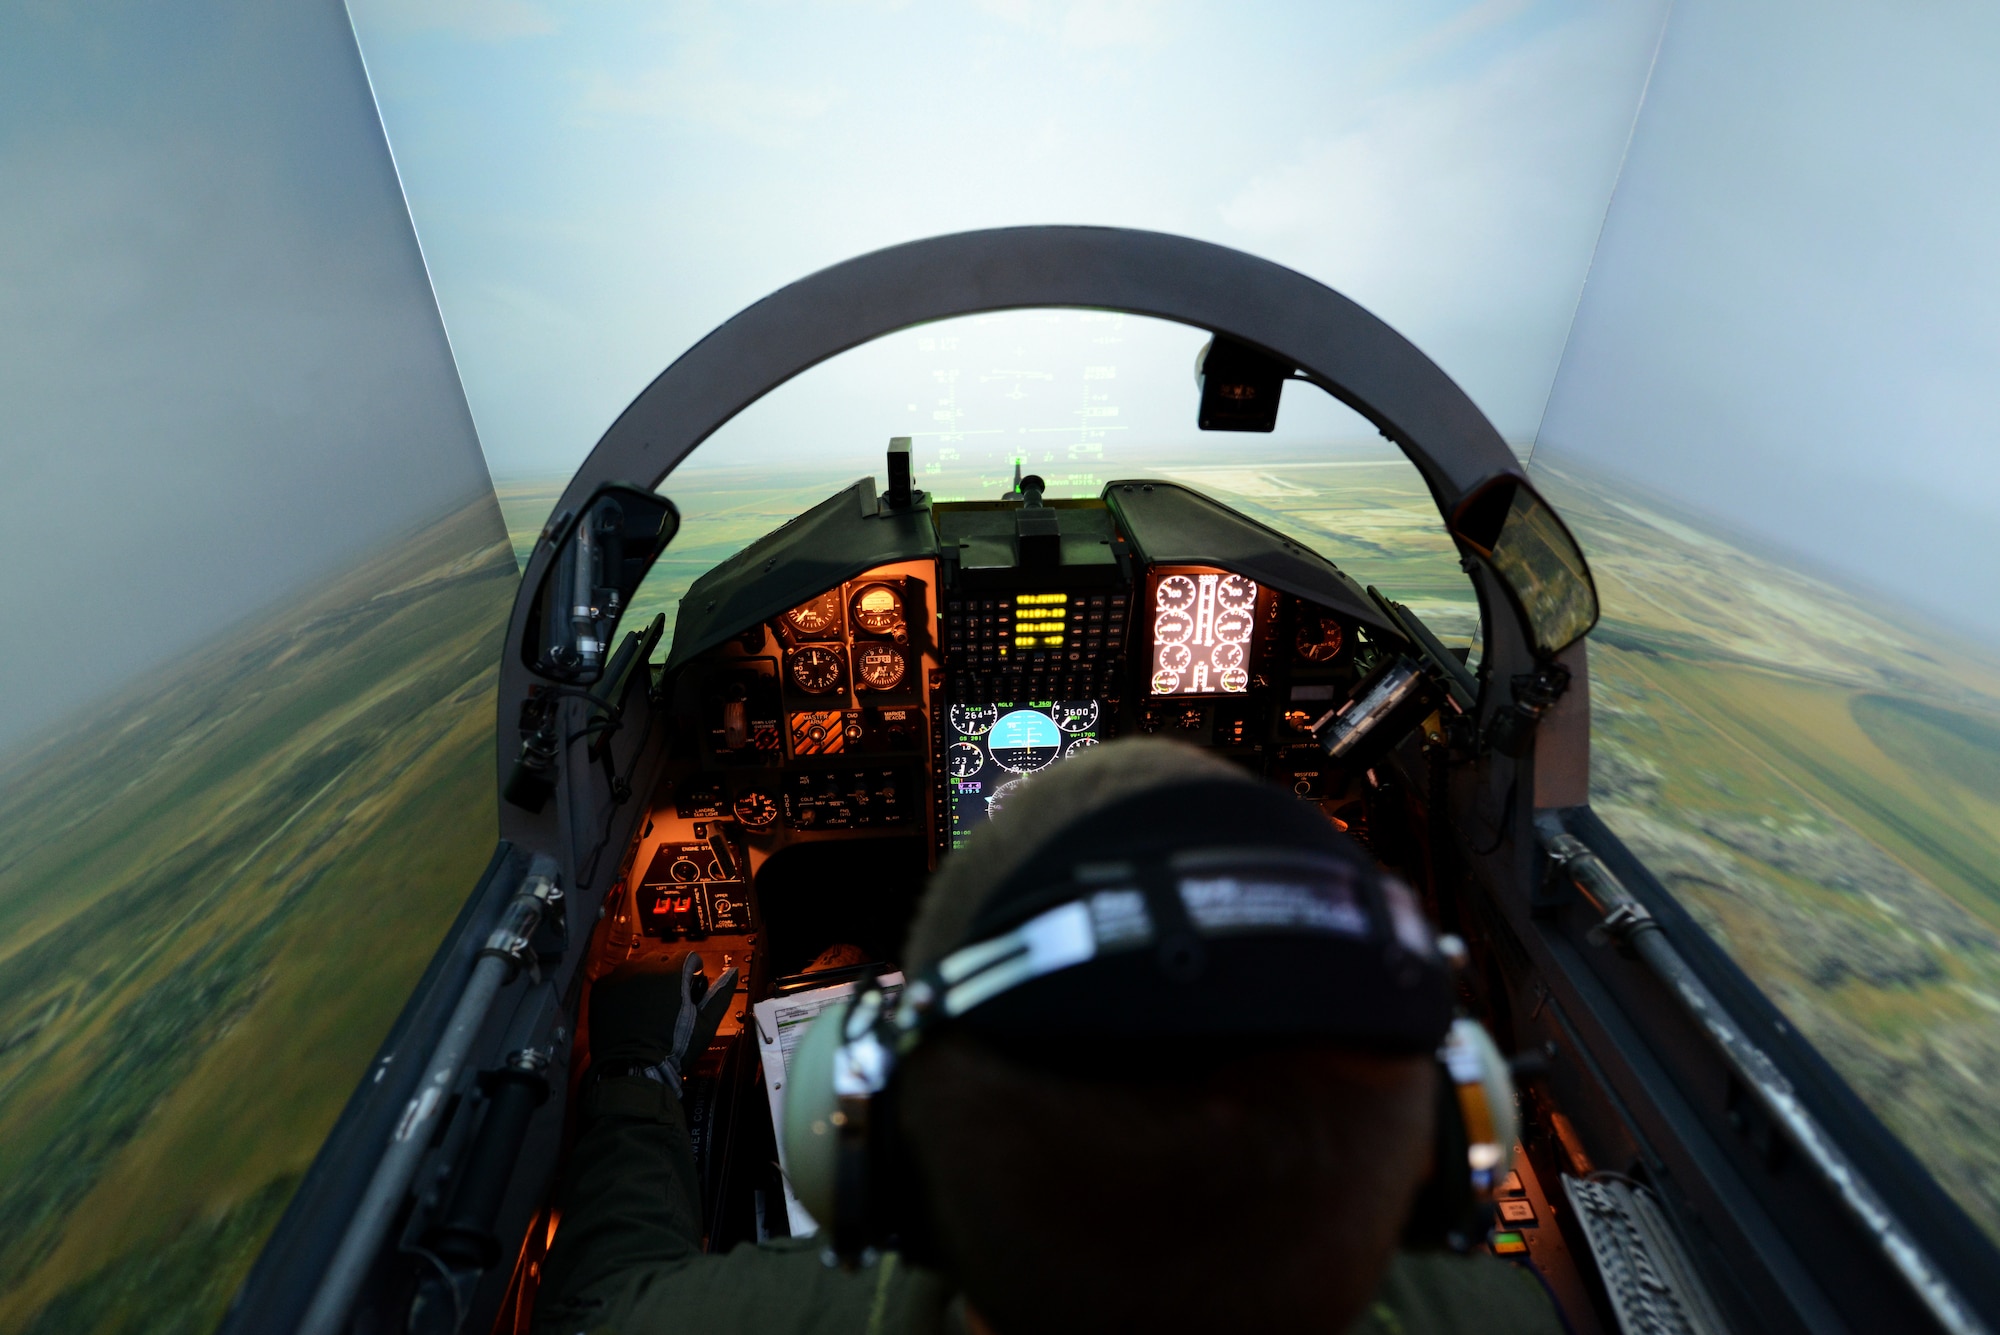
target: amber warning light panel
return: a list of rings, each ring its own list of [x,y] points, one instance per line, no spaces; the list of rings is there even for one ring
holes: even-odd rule
[[[1255,581],[1227,571],[1194,567],[1157,567],[1149,575],[1152,645],[1151,693],[1156,697],[1242,694],[1248,691],[1252,645],[1259,633],[1259,587]]]
[[[1013,646],[1018,650],[1061,648],[1065,646],[1069,615],[1066,592],[1017,594],[1014,599],[1013,618]]]

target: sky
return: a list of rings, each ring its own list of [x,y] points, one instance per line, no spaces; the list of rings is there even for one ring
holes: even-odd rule
[[[1989,641],[2000,641],[2000,174],[2000,7],[1956,0],[1908,4],[1774,0],[1754,5],[1683,1],[1675,11],[1540,435],[1541,448],[1584,458],[1672,495],[1744,531]]]
[[[14,557],[0,600],[10,651],[0,657],[0,749],[9,746],[433,516],[491,490],[487,473],[340,0],[264,6],[200,0],[168,7],[134,2],[88,6],[16,2],[0,10],[0,528]]]
[[[1989,386],[2000,347],[2000,102],[1989,95],[2000,12],[1958,0],[1757,5],[1655,0],[1417,0],[1396,4],[1111,0],[740,0],[726,4],[535,0],[352,0],[278,6],[24,3],[0,11],[0,527],[22,555],[0,612],[47,647],[0,657],[0,749],[190,648],[504,476],[567,474],[632,395],[692,342],[747,303],[823,265],[906,239],[998,224],[1087,221],[1180,232],[1265,255],[1343,290],[1409,336],[1457,379],[1518,449],[1588,460],[1987,639],[2000,639],[2000,407]],[[830,363],[756,408],[700,457],[875,460],[887,435],[982,430],[943,493],[984,484],[1007,433],[1050,435],[1033,464],[1080,487],[1151,448],[1249,449],[1190,432],[1194,332],[1025,315],[907,334]],[[1279,442],[1356,435],[1354,419],[1293,389]]]
[[[1524,450],[1539,422],[1656,44],[1664,7],[1640,0],[1278,4],[1189,0],[900,4],[830,0],[743,0],[729,5],[353,0],[352,14],[495,475],[569,472],[624,405],[681,351],[744,305],[818,268],[896,242],[960,230],[1023,223],[1107,223],[1182,233],[1249,250],[1322,279],[1375,310],[1441,362]],[[869,417],[857,396],[794,394],[795,409],[763,413],[767,437],[809,454],[834,423],[879,443],[909,395],[883,392]],[[1123,412],[1144,411],[1141,372],[1172,388],[1172,430],[1187,436],[1193,348],[1169,339],[1132,348],[1119,370]]]
[[[1950,626],[2000,642],[2000,401],[1989,389],[2000,341],[2000,100],[1991,96],[2000,10],[1963,0],[1734,3],[1630,0],[1475,0],[1471,3],[1212,3],[1208,0],[743,0],[730,4],[439,0],[350,0],[488,457],[497,475],[566,473],[642,385],[707,330],[768,291],[827,264],[911,237],[1021,222],[1092,222],[1168,230],[1235,246],[1297,268],[1362,302],[1440,362],[1524,455],[1538,447],[1638,480],[1801,564],[1847,576]],[[908,342],[792,387],[728,434],[730,447],[758,461],[875,451],[929,367]],[[1146,333],[1122,349],[1115,398],[1126,441],[1188,444],[1184,339]],[[1085,362],[1061,349],[1037,363],[1069,403]],[[1309,429],[1352,431],[1336,412]],[[1031,412],[1006,430],[1043,430]]]

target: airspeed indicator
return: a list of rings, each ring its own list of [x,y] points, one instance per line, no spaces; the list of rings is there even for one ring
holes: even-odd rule
[[[965,736],[978,736],[992,728],[999,717],[999,710],[992,706],[966,705],[952,705],[950,709],[950,719],[957,732]]]

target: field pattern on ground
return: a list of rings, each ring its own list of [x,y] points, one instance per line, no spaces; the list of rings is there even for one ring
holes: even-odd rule
[[[1987,1114],[2000,1081],[2000,659],[1831,581],[1806,573],[1621,484],[1538,460],[1534,473],[1580,537],[1599,584],[1605,615],[1591,642],[1594,807],[1989,1233],[2000,1239],[2000,1122]],[[1350,450],[1253,452],[1170,455],[1142,475],[1183,480],[1319,551],[1354,577],[1413,607],[1448,643],[1469,644],[1477,630],[1476,602],[1427,490],[1406,460]],[[846,472],[812,476],[683,470],[664,489],[681,503],[688,527],[642,595],[644,616],[666,610],[700,573],[852,479]],[[547,516],[554,482],[501,487],[520,552]]]
[[[1596,572],[1606,616],[1592,639],[1593,806],[1721,943],[1989,1235],[2000,1238],[2000,1124],[1990,1113],[2000,1080],[2000,661],[1992,654],[1854,591],[1714,533],[1667,504],[1564,467],[1535,471],[1580,536]]]
[[[490,855],[494,843],[493,694],[500,630],[515,580],[492,501],[483,500],[334,581],[268,613],[9,758],[0,773],[0,1253],[0,1330],[47,1334],[210,1331]]]

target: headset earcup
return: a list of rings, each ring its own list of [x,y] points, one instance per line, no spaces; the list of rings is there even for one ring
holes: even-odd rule
[[[1484,1028],[1472,1019],[1456,1019],[1438,1053],[1438,1087],[1432,1175],[1421,1188],[1405,1228],[1403,1246],[1416,1249],[1452,1248],[1459,1251],[1471,1245],[1485,1228],[1486,1206],[1510,1170],[1519,1133],[1519,1113],[1509,1064]]]
[[[1478,1064],[1477,1079],[1491,1124],[1488,1143],[1498,1155],[1485,1169],[1489,1176],[1488,1192],[1497,1190],[1511,1168],[1520,1128],[1517,1095],[1509,1063],[1487,1031],[1477,1021],[1460,1018],[1453,1023],[1452,1040],[1462,1050],[1474,1055]],[[1482,1167],[1477,1162],[1468,1165],[1477,1173]]]
[[[833,1119],[837,1106],[833,1077],[834,1062],[842,1042],[842,1030],[851,1002],[828,1007],[812,1020],[788,1064],[784,1094],[784,1168],[795,1197],[823,1228],[832,1225],[835,1215],[839,1157],[839,1130]]]
[[[1466,1137],[1455,1085],[1442,1060],[1437,1067],[1431,1174],[1419,1189],[1403,1229],[1402,1247],[1412,1250],[1459,1249],[1463,1244],[1463,1230],[1474,1204],[1466,1171]]]

